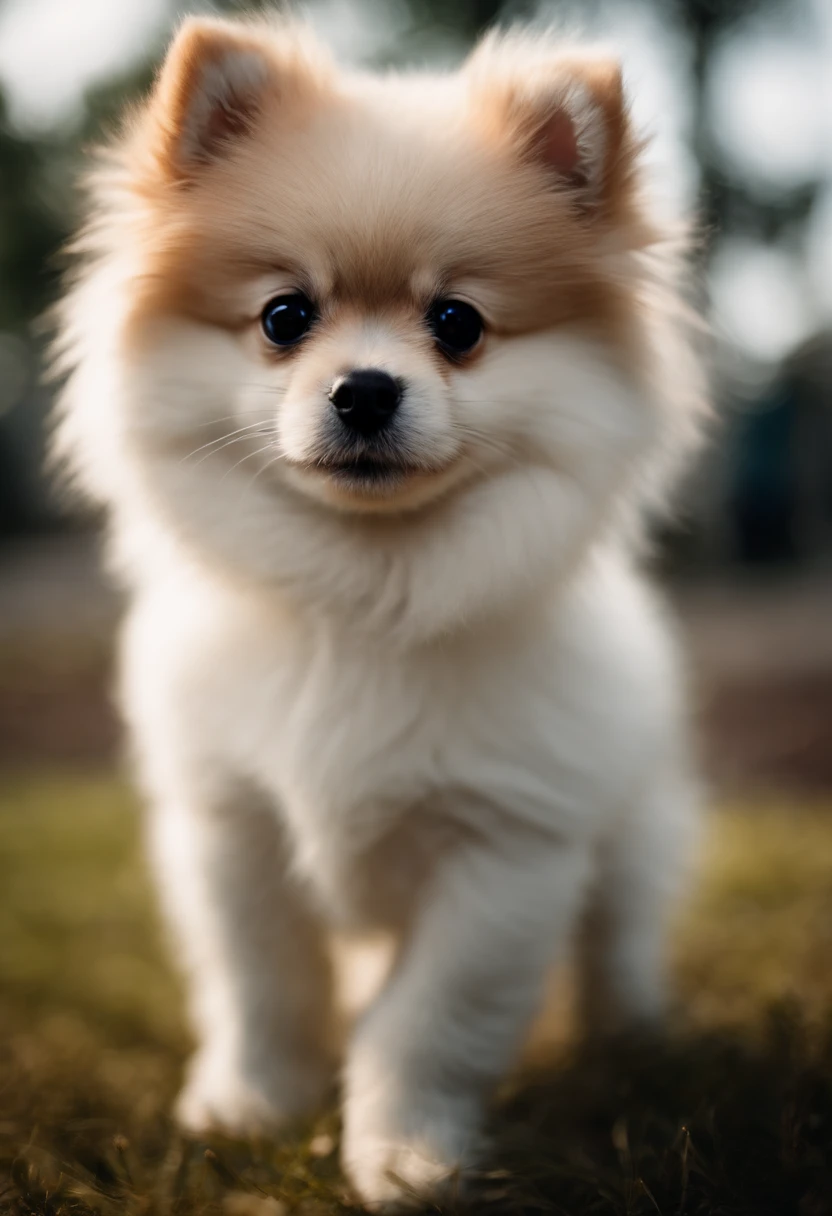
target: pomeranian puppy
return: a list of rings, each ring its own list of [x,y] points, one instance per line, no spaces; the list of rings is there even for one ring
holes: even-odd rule
[[[84,492],[108,512],[112,562],[130,598],[123,636],[121,699],[149,812],[149,854],[186,975],[197,1046],[177,1108],[184,1127],[257,1133],[317,1107],[342,1071],[344,1167],[363,1202],[394,1206],[437,1191],[475,1164],[487,1094],[510,1065],[540,1004],[547,969],[576,944],[582,1028],[605,1032],[656,1019],[664,1005],[663,935],[690,845],[696,803],[675,645],[635,566],[642,516],[661,505],[700,428],[702,390],[670,241],[645,200],[618,64],[603,54],[522,32],[487,36],[457,72],[374,76],[338,70],[303,27],[191,19],[180,28],[154,87],[91,176],[92,208],[62,312],[64,389],[56,445]],[[346,1037],[339,1036],[329,937],[341,929],[393,934],[397,950],[384,985]]]

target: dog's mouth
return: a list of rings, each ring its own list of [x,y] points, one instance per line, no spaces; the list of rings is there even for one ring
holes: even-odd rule
[[[322,461],[315,466],[318,470],[331,477],[339,484],[382,489],[388,486],[398,485],[407,478],[419,472],[425,471],[403,461],[362,455],[354,457]]]
[[[390,509],[411,509],[429,502],[453,483],[459,472],[459,459],[443,460],[414,459],[405,451],[391,449],[379,451],[337,449],[322,452],[311,458],[284,460],[284,467],[295,472],[309,488],[330,503],[362,511],[382,511]]]
[[[326,479],[336,487],[348,491],[369,494],[385,494],[399,489],[407,482],[442,472],[441,467],[408,461],[399,457],[365,453],[328,455],[315,460],[299,462],[298,467],[304,471]]]

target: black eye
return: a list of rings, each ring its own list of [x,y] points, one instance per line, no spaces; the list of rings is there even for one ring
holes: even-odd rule
[[[462,355],[471,351],[478,343],[482,335],[484,326],[482,318],[475,308],[461,300],[441,299],[434,303],[428,314],[427,320],[439,346],[449,355]]]
[[[303,293],[292,293],[279,296],[270,301],[264,308],[261,319],[262,329],[269,341],[278,346],[292,346],[303,338],[313,323],[316,313],[314,304]]]

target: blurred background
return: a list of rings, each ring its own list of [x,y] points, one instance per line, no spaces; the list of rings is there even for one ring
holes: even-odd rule
[[[698,263],[713,340],[716,419],[707,451],[686,484],[676,520],[657,537],[656,568],[684,623],[705,765],[717,811],[699,895],[680,938],[678,969],[689,1012],[704,1025],[752,1025],[780,1000],[794,1001],[802,1016],[832,1018],[832,504],[832,0],[311,0],[304,10],[341,57],[375,66],[458,61],[478,32],[497,21],[552,22],[613,44],[622,55],[636,123],[651,140],[648,158],[656,194],[669,214],[697,214],[702,235]],[[40,318],[58,291],[59,250],[79,217],[74,180],[84,148],[112,126],[124,102],[144,90],[172,28],[184,12],[252,12],[257,4],[193,4],[161,0],[0,0],[0,989],[0,1032],[6,1019],[17,1068],[25,1056],[30,1077],[53,1077],[67,1034],[99,1077],[102,1042],[128,1044],[165,1094],[184,1044],[172,983],[148,937],[152,920],[137,852],[134,807],[119,775],[119,733],[109,698],[112,638],[119,604],[98,573],[95,523],[67,515],[49,489],[43,459],[51,390],[41,382],[45,339]],[[104,1105],[116,1100],[100,1077]]]

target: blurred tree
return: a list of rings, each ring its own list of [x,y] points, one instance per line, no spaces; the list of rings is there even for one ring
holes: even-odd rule
[[[802,506],[808,483],[805,454],[819,443],[826,452],[825,467],[829,467],[829,428],[821,422],[824,411],[807,410],[793,379],[780,376],[754,404],[740,400],[742,410],[729,430],[732,440],[723,524],[731,555],[749,563],[773,563],[808,557],[820,543],[828,543]],[[720,243],[742,236],[764,244],[791,243],[795,247],[825,184],[821,176],[795,184],[778,184],[752,181],[720,151],[707,101],[714,59],[724,37],[744,28],[752,20],[810,16],[808,7],[791,0],[652,0],[661,9],[673,5],[690,41],[693,100],[692,148],[700,169],[699,213],[706,238],[702,251],[705,261]],[[671,549],[696,551],[700,544],[696,523],[688,519],[665,540]],[[719,403],[728,411],[734,403],[730,400]],[[826,395],[832,394],[832,381],[826,381]]]
[[[4,95],[0,92],[0,532],[15,531],[43,519],[45,503],[39,476],[43,412],[38,406],[34,386],[36,363],[22,335],[32,335],[32,323],[55,295],[57,272],[55,254],[65,234],[67,218],[55,192],[50,189],[54,168],[61,161],[62,151],[47,141],[25,138],[10,129]]]
[[[765,241],[777,240],[790,228],[805,223],[816,199],[821,183],[818,179],[792,187],[769,188],[751,183],[737,169],[727,165],[717,146],[707,104],[711,70],[715,53],[724,37],[753,18],[781,14],[797,6],[786,0],[652,0],[659,11],[674,8],[691,43],[692,80],[694,96],[692,142],[701,173],[700,213],[707,232],[717,236],[738,232]]]
[[[66,217],[48,196],[50,162],[60,150],[46,142],[23,137],[9,128],[4,94],[0,92],[0,266],[0,330],[19,330],[45,306],[54,293],[56,269],[53,255],[64,234]]]

